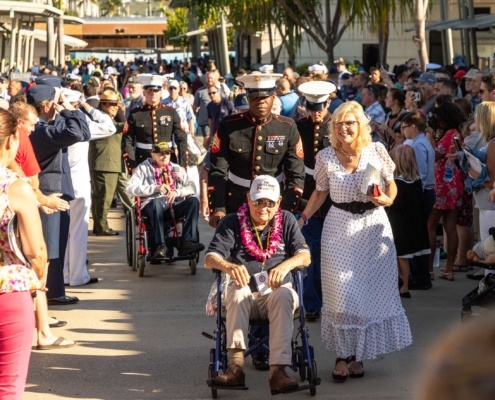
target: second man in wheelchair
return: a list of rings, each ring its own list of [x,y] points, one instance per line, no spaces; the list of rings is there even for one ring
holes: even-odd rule
[[[279,208],[281,200],[279,183],[274,177],[263,175],[255,179],[247,196],[247,203],[243,204],[237,212],[228,215],[220,221],[206,255],[204,264],[206,268],[212,268],[220,270],[233,278],[234,283],[228,290],[226,302],[226,318],[227,340],[230,363],[225,373],[215,378],[215,384],[226,386],[244,386],[245,380],[243,369],[249,323],[249,319],[268,319],[270,323],[269,355],[270,371],[270,387],[272,391],[281,392],[297,389],[298,383],[287,375],[285,367],[291,364],[291,343],[293,332],[293,313],[300,303],[296,291],[292,288],[290,271],[295,268],[309,266],[311,257],[309,250],[292,214]]]
[[[197,198],[191,196],[196,193],[194,182],[188,178],[179,165],[170,162],[170,158],[173,151],[167,142],[158,142],[152,149],[151,157],[137,166],[127,184],[127,192],[129,196],[137,196],[142,197],[141,207],[143,214],[148,219],[148,242],[152,252],[153,258],[166,258],[167,249],[166,240],[165,221],[169,220],[173,224],[180,218],[184,217],[182,232],[178,247],[178,256],[184,256],[198,252],[204,249],[204,245],[199,242],[198,218],[199,202]]]

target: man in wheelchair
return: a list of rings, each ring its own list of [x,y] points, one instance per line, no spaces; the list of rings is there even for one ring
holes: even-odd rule
[[[293,332],[293,314],[299,303],[297,294],[292,287],[290,271],[295,268],[310,265],[310,253],[293,215],[279,208],[281,200],[279,183],[274,177],[264,175],[258,177],[253,181],[245,204],[240,207],[236,214],[229,214],[220,221],[206,254],[204,264],[206,268],[219,270],[230,275],[234,281],[233,285],[228,289],[226,303],[226,329],[230,363],[224,374],[216,377],[214,383],[221,386],[244,386],[245,380],[243,369],[249,323],[249,319],[268,319],[270,324],[270,378],[269,383],[272,391],[281,392],[298,389],[298,382],[287,375],[285,368],[291,364],[291,343]]]
[[[178,165],[170,162],[170,156],[173,151],[167,142],[160,142],[152,148],[151,157],[137,166],[127,184],[127,192],[129,196],[137,196],[142,197],[141,208],[143,215],[147,217],[148,223],[148,242],[154,258],[165,258],[167,250],[166,241],[165,221],[185,217],[178,247],[178,256],[185,256],[202,251],[205,247],[199,241],[198,219],[199,203],[198,199],[192,196],[196,191],[194,183]]]

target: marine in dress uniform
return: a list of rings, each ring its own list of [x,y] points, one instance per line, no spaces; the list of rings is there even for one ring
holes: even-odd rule
[[[226,117],[221,121],[218,129],[214,135],[211,147],[211,165],[209,173],[209,191],[210,225],[215,227],[220,219],[227,213],[236,212],[245,201],[253,180],[262,174],[274,177],[280,184],[283,197],[281,207],[288,211],[294,212],[300,200],[304,183],[304,157],[302,143],[294,121],[288,118],[271,113],[274,97],[275,82],[282,74],[252,74],[236,78],[244,83],[247,93],[249,109],[244,112]],[[253,363],[256,369],[269,369],[268,356],[262,348],[253,355]],[[261,338],[269,334],[266,327],[251,327],[251,335],[256,338]]]
[[[132,110],[124,127],[123,136],[125,151],[128,155],[128,163],[130,168],[134,168],[139,164],[150,157],[153,146],[160,142],[165,142],[169,143],[170,147],[178,147],[179,155],[178,164],[185,168],[187,165],[187,138],[186,133],[181,127],[181,121],[177,111],[171,107],[160,104],[161,98],[162,84],[166,78],[164,76],[147,74],[141,74],[136,77],[137,81],[143,84],[146,103],[142,107]]]
[[[278,74],[252,74],[236,78],[244,83],[249,101],[249,109],[241,113],[225,117],[221,122],[213,137],[211,151],[211,166],[209,174],[209,197],[210,223],[213,227],[227,213],[236,212],[239,206],[244,203],[252,180],[261,175],[269,175],[275,177],[280,184],[283,197],[281,208],[294,212],[300,200],[304,183],[304,168],[302,143],[294,121],[288,118],[272,114],[271,109],[273,103],[275,82],[282,75]]]
[[[336,86],[330,82],[318,81],[302,83],[298,89],[305,97],[306,105],[309,115],[296,121],[297,128],[301,136],[304,152],[304,164],[306,174],[302,199],[297,210],[304,217],[304,209],[316,186],[314,178],[314,171],[316,155],[320,150],[331,145],[329,136],[331,120],[331,115],[328,109],[330,104],[330,94],[336,91]],[[319,319],[322,305],[320,258],[321,248],[321,236],[325,217],[331,205],[329,197],[321,207],[306,223],[302,231],[312,255],[311,263],[307,270],[307,274],[303,282],[303,298],[306,311],[306,317],[308,321]]]

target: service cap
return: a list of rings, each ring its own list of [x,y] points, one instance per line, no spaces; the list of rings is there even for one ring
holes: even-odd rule
[[[275,87],[275,81],[284,76],[281,74],[257,74],[251,74],[237,77],[237,81],[242,82],[247,92],[247,97],[267,97],[273,95]]]
[[[310,82],[306,82],[298,86],[298,91],[304,95],[306,99],[306,109],[313,111],[318,111],[324,109],[329,95],[337,90],[336,86],[332,82],[318,81],[312,81]]]
[[[68,89],[69,88],[64,88],[61,90],[61,94],[71,103],[74,103],[80,101],[82,94],[80,91]]]
[[[145,89],[149,88],[153,88],[153,87],[161,89],[163,84],[167,79],[165,76],[148,74],[139,74],[135,79],[135,81],[141,83]]]
[[[54,100],[56,89],[50,85],[37,84],[29,89],[26,96],[28,104],[32,105],[39,102],[46,100]]]

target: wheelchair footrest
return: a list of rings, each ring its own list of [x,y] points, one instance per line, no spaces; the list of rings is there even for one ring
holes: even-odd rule
[[[216,389],[223,390],[221,389],[228,390],[246,390],[250,389],[248,387],[244,385],[236,386],[229,386],[217,385],[215,384],[213,379],[208,379],[207,382],[208,387],[213,388],[211,389]]]

